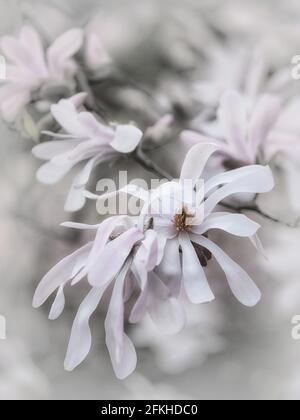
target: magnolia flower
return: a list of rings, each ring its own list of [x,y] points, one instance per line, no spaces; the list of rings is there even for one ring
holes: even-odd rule
[[[65,211],[76,211],[81,209],[86,202],[83,192],[94,168],[100,164],[111,159],[121,153],[124,154],[134,151],[144,134],[140,130],[132,125],[118,125],[115,127],[106,126],[102,124],[89,112],[78,112],[76,107],[84,98],[84,94],[79,94],[67,100],[61,100],[58,104],[52,105],[51,111],[54,118],[64,130],[66,134],[48,133],[58,140],[43,143],[33,148],[33,155],[40,159],[49,161],[41,167],[37,173],[37,177],[40,182],[47,184],[54,184],[58,182],[75,166],[81,162],[86,162],[83,168],[76,176],[71,187],[65,206]]]
[[[217,229],[236,236],[249,238],[256,247],[261,249],[261,245],[256,233],[260,226],[244,215],[215,211],[216,206],[229,196],[236,194],[254,194],[270,192],[274,185],[273,177],[270,168],[258,165],[248,166],[217,175],[204,183],[197,190],[197,183],[210,156],[217,150],[217,146],[213,144],[198,144],[190,150],[184,162],[181,173],[180,180],[166,183],[156,190],[149,192],[131,185],[119,191],[133,195],[145,202],[141,214],[142,223],[149,217],[155,231],[166,240],[163,259],[159,267],[155,270],[159,277],[165,280],[173,295],[178,297],[183,290],[190,301],[196,304],[210,302],[215,298],[206,278],[204,268],[213,255],[225,273],[230,287],[235,297],[243,304],[250,307],[256,305],[261,298],[261,294],[257,287],[247,273],[220,248],[208,238],[209,231]],[[111,193],[97,198],[101,201],[107,198]]]
[[[248,115],[246,103],[237,91],[229,91],[223,95],[218,112],[218,118],[216,123],[209,124],[204,127],[205,134],[209,135],[220,140],[209,139],[193,131],[186,131],[182,133],[182,138],[189,146],[197,143],[210,141],[219,145],[221,160],[224,166],[230,169],[257,163],[268,163],[274,155],[279,150],[297,143],[300,145],[300,141],[293,136],[286,136],[274,129],[280,114],[280,105],[279,101],[275,96],[265,95],[259,100],[250,116]]]
[[[45,51],[39,35],[34,28],[25,25],[21,30],[18,37],[4,36],[0,42],[1,50],[7,61],[7,74],[5,85],[0,87],[0,112],[3,118],[8,122],[14,122],[22,108],[31,102],[34,91],[35,92],[47,84],[66,84],[74,76],[76,69],[76,64],[73,58],[80,49],[83,43],[83,34],[81,29],[72,29],[66,32],[56,39],[50,47]]]
[[[134,219],[124,216],[117,216],[108,219],[101,224],[94,226],[72,223],[67,223],[63,226],[78,229],[91,229],[96,231],[95,239],[65,258],[48,273],[42,280],[36,290],[33,301],[33,306],[38,307],[43,304],[50,295],[57,290],[57,294],[49,315],[50,319],[56,319],[62,312],[65,306],[64,287],[71,282],[73,286],[87,277],[92,288],[81,304],[74,321],[65,362],[65,369],[72,370],[86,358],[91,346],[91,333],[89,327],[89,321],[99,304],[104,294],[112,292],[105,322],[106,342],[110,355],[113,367],[117,377],[123,379],[133,372],[136,366],[137,358],[133,343],[124,332],[124,317],[125,305],[130,299],[134,303],[128,320],[132,323],[137,323],[147,311],[158,327],[171,333],[175,333],[183,327],[185,319],[183,310],[176,299],[172,297],[168,289],[153,270],[161,261],[164,240],[160,240],[154,229],[140,229]]]

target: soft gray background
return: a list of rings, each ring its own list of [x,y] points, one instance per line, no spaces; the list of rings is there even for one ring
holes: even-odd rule
[[[291,339],[291,317],[300,312],[300,287],[299,230],[264,221],[262,236],[270,260],[264,262],[246,242],[237,247],[232,240],[226,240],[232,255],[246,267],[263,290],[263,301],[254,309],[243,308],[226,293],[211,305],[192,310],[190,328],[180,337],[169,339],[161,337],[146,323],[132,334],[138,346],[139,363],[137,373],[124,382],[115,380],[103,342],[102,318],[100,314],[93,322],[94,346],[89,358],[73,374],[63,371],[63,361],[71,324],[77,304],[84,295],[72,296],[72,304],[61,319],[53,323],[48,321],[46,309],[32,310],[31,301],[35,286],[41,277],[60,257],[73,249],[74,245],[57,225],[67,219],[61,208],[66,187],[49,188],[36,184],[34,176],[38,164],[30,155],[31,144],[0,123],[0,301],[0,312],[7,317],[7,341],[0,341],[0,398],[47,399],[167,398],[227,399],[300,398],[300,343]],[[139,19],[149,15],[159,18],[158,8],[162,6],[164,23],[168,26],[168,14],[180,7],[187,10],[196,4],[201,17],[201,10],[211,18],[218,19],[221,25],[244,36],[247,31],[256,31],[268,40],[281,33],[289,40],[269,51],[289,57],[300,52],[300,13],[298,1],[252,1],[170,1],[162,2],[148,1],[112,0],[96,2],[117,21],[116,27],[121,33],[130,27],[132,34],[122,42],[134,42],[138,36],[143,37],[146,31],[134,31],[134,23],[140,24]],[[32,2],[28,1],[0,0],[0,34],[11,32],[19,26],[22,8],[32,12],[49,31],[59,30],[60,22],[48,23],[45,14],[38,8],[55,2],[45,1]],[[94,2],[90,0],[56,1],[60,8],[70,12],[74,21],[78,15],[85,22]],[[114,51],[123,50],[117,33],[108,36],[107,42]],[[270,198],[269,205],[278,206],[281,195],[279,187],[277,198]],[[215,12],[214,6],[223,3],[228,4]],[[169,46],[172,51],[172,33]]]

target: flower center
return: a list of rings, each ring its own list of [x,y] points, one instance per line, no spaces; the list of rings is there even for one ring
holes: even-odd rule
[[[181,212],[176,214],[173,219],[173,223],[175,226],[177,231],[179,232],[183,232],[189,230],[190,226],[188,223],[188,218],[194,217],[192,216],[194,215],[187,213],[189,212],[185,209],[184,208]]]

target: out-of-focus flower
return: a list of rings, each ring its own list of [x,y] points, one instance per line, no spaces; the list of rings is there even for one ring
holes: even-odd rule
[[[280,103],[277,97],[270,95],[265,95],[261,97],[250,116],[249,116],[246,104],[241,95],[236,91],[228,91],[223,95],[218,112],[218,119],[215,123],[207,124],[204,128],[206,134],[221,140],[210,140],[220,146],[221,159],[224,166],[229,169],[236,168],[251,164],[259,163],[268,163],[276,153],[279,150],[295,144],[295,136],[285,136],[277,130],[274,130],[280,114]],[[186,143],[190,145],[208,140],[205,136],[200,135],[193,131],[186,131],[182,133],[182,138]]]
[[[91,345],[91,333],[89,327],[89,319],[98,306],[105,292],[113,288],[105,322],[106,342],[117,378],[123,379],[134,371],[137,359],[133,344],[124,331],[124,317],[125,305],[129,300],[136,299],[130,314],[129,322],[136,323],[148,311],[158,326],[162,328],[169,323],[171,330],[175,333],[184,326],[184,314],[177,300],[173,298],[164,284],[152,270],[160,263],[162,256],[161,242],[153,230],[141,230],[136,224],[135,220],[128,217],[118,216],[107,219],[102,224],[94,226],[68,223],[64,226],[79,229],[97,229],[95,240],[89,243],[64,259],[49,272],[43,279],[36,290],[33,302],[34,307],[39,307],[58,288],[57,294],[50,312],[50,318],[55,319],[61,314],[65,305],[64,288],[69,282],[74,285],[81,281],[87,276],[89,282],[93,287],[80,306],[73,325],[64,367],[68,370],[73,369],[83,361],[89,352]]]
[[[100,36],[97,32],[91,31],[86,33],[86,39],[85,44],[84,55],[85,63],[89,70],[95,73],[102,69],[107,67],[112,63],[112,59],[106,50],[103,44],[102,40]]]
[[[1,40],[1,50],[7,61],[7,75],[5,84],[0,89],[0,111],[3,118],[8,122],[14,122],[17,118],[22,108],[31,102],[35,93],[41,88],[60,86],[68,87],[73,78],[77,68],[74,59],[75,54],[79,51],[83,43],[83,33],[81,29],[72,29],[59,36],[45,51],[40,37],[34,28],[25,25],[21,30],[18,37],[8,36],[4,36]]]
[[[244,45],[234,44],[227,47],[215,46],[207,52],[207,64],[205,67],[200,80],[192,84],[192,90],[194,99],[205,106],[216,108],[224,94],[230,90],[238,90],[242,95],[251,113],[260,96],[264,94],[272,94],[280,97],[281,101],[287,99],[291,94],[295,95],[295,84],[291,77],[289,66],[278,67],[268,60],[268,50],[264,48],[259,47],[249,50],[244,48]],[[197,128],[198,117],[192,124]]]
[[[46,142],[34,147],[33,154],[38,158],[49,161],[38,170],[37,177],[40,182],[47,184],[54,184],[61,180],[74,166],[83,161],[87,161],[84,167],[75,178],[71,187],[65,206],[65,211],[76,211],[81,209],[85,203],[85,198],[83,192],[94,168],[101,163],[108,161],[121,154],[125,154],[130,153],[135,150],[143,135],[139,129],[132,125],[117,125],[116,127],[106,126],[99,122],[92,113],[86,112],[78,112],[76,105],[84,99],[84,93],[73,97],[67,100],[62,100],[57,104],[51,106],[51,111],[54,118],[64,130],[66,134],[62,134],[48,133],[58,140]]]

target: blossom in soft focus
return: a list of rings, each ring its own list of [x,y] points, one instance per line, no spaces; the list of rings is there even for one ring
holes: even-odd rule
[[[55,184],[61,180],[73,167],[82,162],[86,162],[84,166],[76,176],[72,184],[65,206],[65,211],[76,211],[81,209],[85,203],[84,190],[89,180],[93,170],[96,166],[104,162],[109,161],[120,154],[127,154],[134,151],[142,138],[143,134],[139,129],[132,125],[118,125],[115,127],[105,125],[99,122],[91,112],[79,112],[76,107],[76,104],[80,99],[81,103],[84,96],[80,94],[66,100],[61,100],[58,104],[52,105],[51,111],[54,118],[65,132],[64,134],[54,133],[49,133],[55,140],[43,143],[33,148],[33,153],[35,157],[48,161],[37,171],[37,177],[40,182],[47,184]]]
[[[18,37],[8,36],[3,36],[0,42],[1,50],[7,61],[7,76],[4,85],[0,87],[0,112],[3,118],[8,122],[15,122],[22,108],[31,102],[34,93],[38,92],[41,87],[45,88],[45,85],[53,86],[58,85],[68,85],[75,75],[77,68],[74,58],[82,46],[83,42],[83,33],[82,29],[71,29],[61,35],[45,50],[40,36],[34,28],[29,26],[25,26],[21,29]]]
[[[285,142],[286,137],[275,129],[280,113],[280,103],[277,97],[270,95],[263,95],[257,103],[250,115],[249,114],[245,100],[237,91],[227,91],[221,99],[216,122],[209,123],[203,126],[205,134],[204,136],[194,131],[186,131],[182,133],[182,138],[186,143],[190,145],[205,141],[211,141],[220,146],[221,162],[225,167],[231,169],[257,163],[269,163],[278,150],[286,148],[291,145],[290,142],[294,143],[294,139]],[[212,136],[209,140],[205,135]]]
[[[107,219],[99,225],[93,226],[74,223],[65,223],[66,227],[78,229],[90,229],[96,231],[95,239],[61,261],[42,279],[35,293],[33,304],[35,308],[43,304],[50,295],[57,290],[57,294],[50,312],[50,319],[55,319],[61,315],[65,305],[64,289],[69,283],[73,286],[87,277],[89,282],[93,287],[85,298],[80,306],[73,325],[64,367],[68,370],[72,370],[82,362],[89,352],[91,345],[91,333],[89,327],[89,319],[96,310],[105,292],[111,293],[109,305],[105,322],[106,341],[115,373],[118,378],[123,379],[134,371],[137,359],[135,350],[132,342],[124,331],[124,315],[126,303],[134,301],[129,318],[130,323],[138,323],[147,311],[159,328],[163,329],[166,325],[171,333],[176,333],[183,327],[185,319],[183,310],[178,302],[170,293],[160,278],[152,270],[161,262],[163,250],[162,242],[152,229],[148,230],[140,229],[133,218],[118,216]]]

